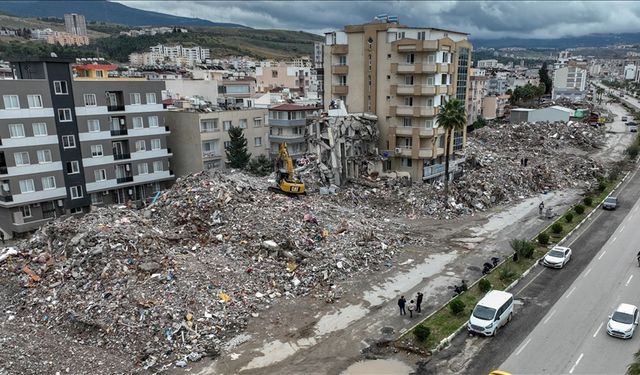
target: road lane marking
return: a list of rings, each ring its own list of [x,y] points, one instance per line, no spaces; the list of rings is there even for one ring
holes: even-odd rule
[[[569,298],[572,293],[574,292],[577,287],[573,287],[575,288],[572,288],[565,298]]]
[[[626,286],[628,286],[630,282],[633,277],[633,275],[630,275],[630,276],[625,285]]]
[[[526,284],[519,290],[518,294],[520,293],[532,283],[544,270],[544,268],[534,277]]]
[[[603,257],[606,252],[606,250],[604,250],[601,254],[598,259],[599,260]]]
[[[579,357],[574,365],[570,370],[569,373],[572,374],[576,367],[579,363],[583,357],[584,353],[581,353]]]
[[[531,338],[527,340],[524,344],[524,345],[521,346],[520,349],[517,350],[515,354],[516,354],[516,356],[520,354],[526,346],[530,343],[532,339]]]
[[[617,237],[617,236],[613,238],[612,243],[616,241]]]
[[[595,338],[599,331],[602,327],[603,325],[603,321],[596,330],[594,334],[593,335],[594,339]]]
[[[625,226],[626,225],[623,225],[620,230],[621,233],[623,230],[624,230]]]
[[[585,277],[591,272],[592,268],[589,268],[586,272],[583,277],[587,278]]]
[[[551,318],[554,314],[555,314],[556,310],[553,310],[550,314],[545,320],[543,323],[544,324],[546,324]]]

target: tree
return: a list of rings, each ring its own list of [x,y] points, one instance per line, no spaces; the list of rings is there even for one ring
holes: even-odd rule
[[[539,71],[539,78],[541,83],[544,83],[545,87],[545,94],[549,94],[551,93],[552,85],[552,81],[548,74],[548,71],[546,62],[545,61]]]
[[[443,127],[445,130],[445,196],[448,196],[449,168],[449,159],[451,139],[454,131],[458,131],[464,129],[466,122],[466,117],[464,103],[454,98],[440,105],[437,117],[438,125]]]
[[[478,116],[476,120],[474,121],[472,125],[474,129],[479,129],[485,126],[486,126],[487,122],[483,117],[479,116]]]
[[[260,155],[257,157],[251,158],[247,166],[247,170],[251,173],[260,176],[266,176],[270,174],[273,170],[273,163],[264,155]]]
[[[225,150],[228,162],[231,168],[245,169],[250,159],[251,154],[247,152],[247,141],[243,134],[243,130],[239,127],[235,127],[231,126],[229,130],[230,142],[229,146]]]
[[[602,97],[605,92],[604,88],[600,87],[597,87],[596,91],[598,103],[601,104],[602,102]]]

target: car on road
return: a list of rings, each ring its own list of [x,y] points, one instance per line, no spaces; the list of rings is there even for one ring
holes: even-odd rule
[[[622,116],[621,119],[623,122],[627,122],[628,118],[627,120],[627,116]]]
[[[487,336],[495,336],[498,329],[508,323],[512,319],[513,307],[513,294],[507,292],[496,290],[492,290],[487,293],[475,306],[467,324],[468,333],[478,333]]]
[[[621,303],[614,312],[613,314],[609,316],[609,320],[607,326],[607,333],[612,336],[625,339],[632,338],[636,327],[638,324],[638,308],[634,305],[623,303]]]
[[[618,201],[617,197],[610,196],[605,199],[603,203],[603,209],[610,210],[614,210],[616,209],[618,205]]]
[[[572,251],[569,247],[554,246],[543,258],[543,265],[552,268],[563,268],[566,263],[571,259]]]

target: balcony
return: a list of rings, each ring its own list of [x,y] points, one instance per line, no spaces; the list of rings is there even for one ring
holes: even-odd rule
[[[11,195],[0,195],[0,201],[5,202],[12,202],[13,200],[13,196]]]
[[[116,181],[119,184],[130,182],[134,181],[133,180],[133,176],[131,174],[130,176],[120,177],[117,178]]]
[[[282,134],[280,135],[269,135],[269,139],[272,141],[277,142],[298,143],[306,141],[304,135],[296,134]]]
[[[338,95],[347,95],[348,93],[348,86],[346,85],[333,85],[332,88],[333,94]]]
[[[1,168],[0,166],[0,174],[8,174],[8,168],[6,166],[2,166]]]
[[[397,147],[395,151],[394,149],[395,156],[400,157],[412,157],[412,146],[400,146],[402,147]]]
[[[334,65],[331,67],[332,73],[332,74],[339,75],[344,75],[348,74],[349,69],[348,65]]]
[[[206,159],[216,158],[220,158],[221,157],[221,153],[218,151],[207,151],[202,153],[202,157]]]
[[[110,130],[111,137],[112,136],[121,136],[126,135],[128,134],[128,130],[126,128],[123,128],[119,129],[114,129]]]
[[[403,63],[402,64],[396,63],[391,63],[391,72],[399,74],[422,74],[435,73],[437,70],[436,64],[420,63],[411,64]]]
[[[423,85],[418,84],[414,85],[391,85],[391,95],[400,95],[423,96],[430,96],[435,95],[436,91],[436,86],[432,85]]]
[[[111,112],[118,111],[125,111],[125,107],[124,104],[119,104],[117,105],[108,105],[107,107],[107,111]]]
[[[444,165],[442,164],[434,164],[436,165],[426,166],[423,169],[423,179],[428,179],[436,177],[441,175],[444,174]]]
[[[346,44],[334,44],[330,46],[330,50],[331,54],[343,55],[348,53],[348,45]]]
[[[390,106],[390,116],[401,116],[424,117],[431,117],[435,115],[436,111],[434,107],[407,106]]]
[[[407,39],[403,39],[392,43],[394,48],[397,52],[415,52],[436,51],[438,48],[438,44],[437,40],[419,40]]]
[[[397,135],[408,136],[412,136],[413,134],[413,129],[415,129],[415,127],[410,127],[400,126],[398,127],[390,127],[390,129],[395,129],[395,134]]]
[[[419,151],[418,156],[421,158],[432,158],[433,152],[433,150],[431,149],[422,149],[422,147]]]
[[[131,154],[129,153],[115,153],[117,154],[113,154],[114,160],[120,160],[129,159],[131,158]]]

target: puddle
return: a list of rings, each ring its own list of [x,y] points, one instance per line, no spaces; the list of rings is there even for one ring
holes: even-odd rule
[[[246,366],[241,369],[241,371],[251,369],[265,367],[281,361],[294,354],[299,350],[315,345],[317,343],[315,338],[305,338],[295,341],[297,342],[288,342],[274,341],[265,344],[262,349],[263,356],[253,358]]]
[[[341,375],[407,375],[412,371],[411,367],[400,361],[393,359],[388,359],[384,360],[372,360],[357,362],[346,369]]]
[[[387,281],[380,286],[375,286],[370,290],[364,293],[363,299],[368,302],[371,306],[375,306],[397,297],[399,293],[407,294],[409,290],[419,284],[423,278],[427,278],[443,271],[458,254],[454,251],[450,253],[434,255],[426,259],[424,263],[415,265],[411,270]]]
[[[315,331],[316,335],[321,336],[328,333],[343,329],[353,322],[364,317],[369,311],[369,309],[363,307],[361,303],[357,305],[351,305],[341,309],[333,313],[322,316],[316,325]]]

